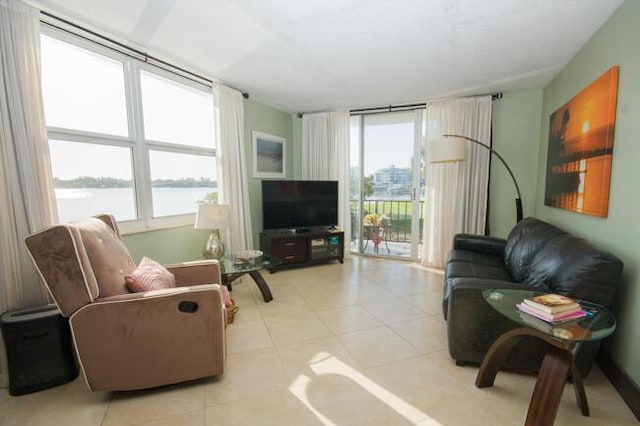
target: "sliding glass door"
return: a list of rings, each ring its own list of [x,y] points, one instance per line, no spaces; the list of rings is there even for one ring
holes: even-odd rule
[[[423,185],[421,168],[423,164],[421,150],[422,123],[420,110],[405,111],[352,116],[351,127],[351,202],[352,232],[351,251],[365,255],[384,256],[417,260],[421,242]]]

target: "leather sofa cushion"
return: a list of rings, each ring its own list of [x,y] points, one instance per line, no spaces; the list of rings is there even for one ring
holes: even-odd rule
[[[619,278],[623,268],[622,262],[616,257],[602,250],[595,247],[585,240],[571,235],[567,234],[556,237],[551,241],[533,258],[528,274],[524,280],[526,286],[533,289],[543,291],[549,291],[570,296],[576,298],[594,302],[607,306],[611,304]]]
[[[463,277],[487,279],[505,281],[513,281],[513,279],[507,270],[502,266],[497,266],[477,264],[469,262],[451,262],[447,264],[445,275],[447,279]]]
[[[541,226],[536,226],[528,233],[522,236],[518,244],[514,246],[508,264],[508,268],[516,281],[521,282],[529,275],[529,269],[533,260],[542,249],[551,241],[555,238],[561,235],[566,235],[565,232],[549,225]]]
[[[518,244],[523,236],[530,232],[530,227],[537,222],[537,219],[531,217],[527,217],[522,220],[518,222],[510,232],[507,238],[507,242],[505,246],[504,253],[505,264],[508,264],[510,261],[514,247]]]
[[[516,225],[509,235],[505,249],[505,264],[516,282],[522,282],[529,274],[529,268],[531,263],[538,252],[557,236],[566,234],[565,232],[547,223],[530,217],[523,220]]]
[[[466,250],[461,250],[453,249],[449,251],[447,259],[447,263],[454,262],[466,262],[496,267],[504,267],[504,263],[502,257]]]

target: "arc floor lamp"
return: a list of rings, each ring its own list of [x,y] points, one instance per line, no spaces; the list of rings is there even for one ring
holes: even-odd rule
[[[519,186],[511,169],[502,156],[491,147],[475,139],[460,135],[450,134],[441,135],[446,138],[457,138],[457,142],[451,141],[447,143],[440,143],[438,148],[431,151],[431,162],[464,161],[466,158],[466,152],[464,140],[471,142],[486,149],[496,156],[500,160],[507,170],[516,188],[517,196],[515,200],[516,208],[516,218],[518,222],[523,219],[522,201]]]

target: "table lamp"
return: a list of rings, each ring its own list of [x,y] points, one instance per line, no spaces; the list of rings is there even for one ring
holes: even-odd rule
[[[225,250],[219,233],[219,229],[229,228],[230,222],[230,218],[229,205],[208,203],[199,203],[194,228],[197,229],[208,229],[212,231],[206,244],[203,250],[203,257],[210,259],[220,259],[224,256]]]

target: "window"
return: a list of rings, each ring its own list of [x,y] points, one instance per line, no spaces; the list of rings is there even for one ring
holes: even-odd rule
[[[170,142],[183,145],[190,145],[207,148],[213,147],[211,136],[214,132],[213,121],[213,107],[211,95],[200,90],[196,90],[144,70],[141,73],[141,81],[143,108],[143,115],[145,126],[145,136],[147,140]]]
[[[199,200],[215,198],[217,193],[217,176],[213,97],[208,87],[169,73],[100,46],[46,29],[41,36],[43,96],[54,180],[55,195],[60,223],[110,211],[126,229],[190,223]]]
[[[205,176],[216,170],[215,158],[205,156],[189,154],[180,154],[160,151],[150,150],[150,162],[154,217],[192,213],[196,210],[192,200],[200,200],[207,197],[209,193],[216,191],[215,181]],[[175,164],[189,165],[187,167],[176,167]],[[179,181],[179,184],[171,184]]]
[[[49,144],[54,177],[55,195],[60,221],[65,222],[103,212],[111,212],[120,221],[136,220],[136,199],[133,186],[132,148],[50,139]],[[102,159],[102,161],[79,161],[79,159]]]
[[[41,39],[42,65],[42,82],[47,124],[48,126],[122,136],[128,136],[123,62],[95,53],[44,35]]]

